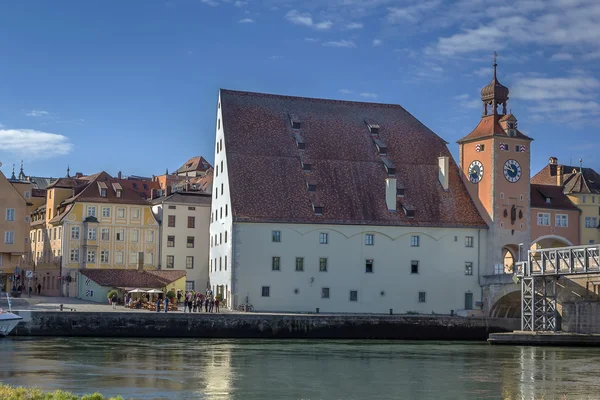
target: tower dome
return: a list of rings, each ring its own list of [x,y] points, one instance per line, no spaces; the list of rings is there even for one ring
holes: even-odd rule
[[[498,115],[498,105],[502,105],[503,107],[501,114],[506,114],[506,104],[509,98],[509,89],[498,81],[497,76],[497,70],[496,53],[494,53],[494,73],[492,81],[486,86],[481,89],[481,99],[484,104],[484,116],[488,114],[488,105],[492,106],[492,115]]]

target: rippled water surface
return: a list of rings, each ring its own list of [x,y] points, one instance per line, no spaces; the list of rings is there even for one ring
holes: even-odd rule
[[[100,339],[78,338],[24,339],[0,339],[0,381],[7,384],[69,390],[80,394],[98,391],[106,395],[121,395],[127,398],[144,399],[339,399],[561,399],[600,398],[600,349],[570,348],[500,347],[479,343],[356,341],[292,341],[153,339]]]

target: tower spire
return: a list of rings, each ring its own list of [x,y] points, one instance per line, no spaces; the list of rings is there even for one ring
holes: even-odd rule
[[[70,178],[70,165],[68,164],[66,177],[69,178]]]
[[[16,180],[15,171],[15,164],[13,164],[12,167],[12,171],[11,180]]]
[[[497,78],[497,53],[498,52],[494,51],[494,65],[493,63],[494,71],[494,80],[498,79]]]
[[[24,167],[23,160],[21,160],[20,168],[20,172],[18,178],[20,180],[25,180],[26,178],[25,174],[24,173]]]

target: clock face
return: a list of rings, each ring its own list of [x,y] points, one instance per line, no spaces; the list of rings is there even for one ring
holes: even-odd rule
[[[504,167],[504,175],[507,180],[512,183],[516,182],[520,179],[522,171],[521,172],[521,167],[516,160],[509,159],[505,162]]]
[[[468,175],[470,182],[475,183],[479,183],[481,180],[483,176],[484,170],[482,163],[480,161],[474,160],[470,165],[468,171]]]

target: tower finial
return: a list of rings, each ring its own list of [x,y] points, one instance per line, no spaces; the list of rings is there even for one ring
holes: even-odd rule
[[[581,159],[579,159],[580,169],[580,171],[578,172],[582,173],[582,166],[583,160]]]
[[[497,53],[498,52],[494,51],[494,78],[495,80],[497,76],[496,72],[497,66]]]
[[[67,173],[66,177],[69,178],[70,178],[70,166],[69,163],[67,169]]]
[[[15,171],[15,164],[13,164],[12,167],[12,173],[11,178],[12,180],[16,180]]]

